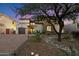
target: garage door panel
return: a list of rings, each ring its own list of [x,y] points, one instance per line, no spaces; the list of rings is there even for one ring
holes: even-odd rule
[[[18,28],[18,33],[21,34],[25,34],[25,28]]]

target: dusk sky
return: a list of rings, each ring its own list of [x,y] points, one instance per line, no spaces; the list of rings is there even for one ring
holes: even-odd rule
[[[8,7],[19,7],[23,6],[19,3],[0,3],[0,13],[2,13],[8,16],[11,16],[11,18],[16,19],[15,14],[16,16],[15,12],[14,12]]]
[[[12,11],[9,7],[21,7],[23,6],[19,3],[0,3],[0,13],[4,14],[5,15],[9,16],[15,20],[16,20],[16,16],[15,18],[16,14],[16,13]],[[26,15],[28,16],[24,16],[26,17],[29,18],[27,17],[32,17],[34,15]],[[67,25],[69,22],[66,21]],[[71,23],[71,22],[70,21],[70,23]]]

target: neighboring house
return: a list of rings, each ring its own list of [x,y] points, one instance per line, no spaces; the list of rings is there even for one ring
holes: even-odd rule
[[[8,34],[13,33],[16,29],[16,22],[11,18],[10,17],[0,13],[0,33],[4,34]]]

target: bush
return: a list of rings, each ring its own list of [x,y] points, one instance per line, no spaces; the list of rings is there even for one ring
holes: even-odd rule
[[[78,56],[79,55],[79,51],[73,47],[71,46],[70,45],[68,50],[59,49],[67,56]]]
[[[79,31],[73,31],[72,34],[74,38],[78,39],[79,37]]]
[[[32,36],[33,41],[41,41],[41,34],[43,34],[39,31],[35,31],[34,33],[33,31],[34,36]]]

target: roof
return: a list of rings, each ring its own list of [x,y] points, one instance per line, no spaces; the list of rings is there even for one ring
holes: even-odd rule
[[[2,13],[0,13],[0,17],[3,16],[7,18],[11,19],[11,20],[16,22],[16,20],[15,20],[9,16],[6,15]]]

